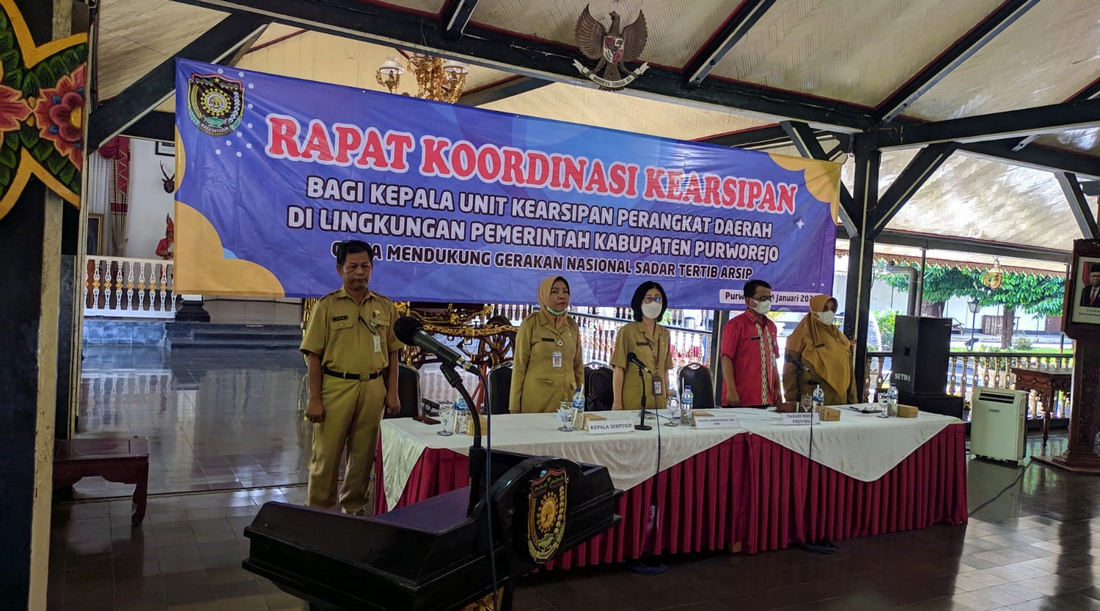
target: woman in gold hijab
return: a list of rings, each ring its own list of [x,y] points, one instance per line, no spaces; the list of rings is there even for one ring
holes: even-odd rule
[[[578,325],[568,313],[570,298],[569,285],[564,278],[558,276],[545,279],[539,286],[538,296],[539,310],[531,314],[523,321],[516,335],[508,410],[513,413],[533,413],[556,412],[561,401],[569,401],[583,382],[583,358]]]
[[[798,402],[803,395],[812,394],[819,384],[824,392],[826,405],[856,404],[858,400],[850,351],[851,343],[833,324],[838,301],[827,295],[817,295],[810,300],[810,310],[786,341],[786,356],[783,376],[784,394],[788,401]],[[804,368],[801,372],[801,388],[799,388],[799,361]]]

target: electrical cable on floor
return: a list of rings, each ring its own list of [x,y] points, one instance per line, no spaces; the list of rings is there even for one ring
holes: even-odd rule
[[[1006,492],[1017,485],[1022,479],[1024,475],[1028,470],[1032,466],[1033,462],[1029,461],[1027,465],[1024,467],[1013,481],[994,496],[980,505],[976,508],[968,513],[968,517],[972,517],[977,513],[997,500]]]

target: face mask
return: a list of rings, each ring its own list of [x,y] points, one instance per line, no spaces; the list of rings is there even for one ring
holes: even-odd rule
[[[763,315],[767,314],[770,310],[772,305],[770,301],[763,302],[757,302],[756,308],[754,308],[757,313]]]
[[[821,312],[817,312],[816,314],[819,320],[823,323],[827,325],[832,325],[835,320],[835,312],[831,311],[825,311]]]
[[[547,305],[546,310],[553,315],[558,316],[562,315],[566,312],[568,308],[564,309],[561,311],[556,311],[551,308]]]
[[[644,316],[656,320],[661,315],[662,309],[662,304],[654,302],[652,303],[643,303],[641,306],[641,310]]]

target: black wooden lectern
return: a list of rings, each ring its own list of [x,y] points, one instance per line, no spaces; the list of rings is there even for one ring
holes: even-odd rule
[[[622,492],[614,489],[606,467],[576,463],[562,459],[493,451],[491,458],[490,508],[483,498],[472,506],[469,486],[375,517],[357,517],[281,503],[266,503],[245,533],[252,543],[244,568],[273,581],[281,589],[308,602],[316,609],[351,609],[367,611],[446,611],[459,609],[494,592],[489,553],[495,557],[497,586],[502,590],[501,609],[509,609],[514,581],[557,555],[616,525],[622,519],[613,512]]]

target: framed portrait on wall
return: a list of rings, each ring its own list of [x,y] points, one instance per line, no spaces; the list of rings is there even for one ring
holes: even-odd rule
[[[1074,252],[1066,287],[1063,325],[1066,335],[1075,339],[1081,336],[1100,336],[1100,240],[1075,240],[1074,245]]]
[[[87,255],[103,255],[102,249],[103,247],[103,229],[104,215],[100,214],[88,214],[87,245]]]

